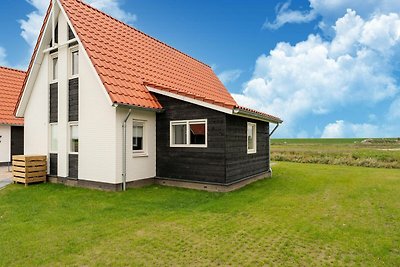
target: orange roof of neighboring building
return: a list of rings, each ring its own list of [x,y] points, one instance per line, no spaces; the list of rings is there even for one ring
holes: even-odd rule
[[[26,73],[23,71],[8,68],[0,66],[0,124],[23,125],[24,121],[22,118],[16,118],[13,113],[16,104],[21,90]]]
[[[147,90],[146,85],[150,85],[161,90],[193,98],[224,107],[233,108],[236,104],[234,99],[217,77],[210,67],[179,51],[137,30],[78,0],[60,0],[73,26],[114,103],[118,103],[158,109],[161,107],[156,98]]]

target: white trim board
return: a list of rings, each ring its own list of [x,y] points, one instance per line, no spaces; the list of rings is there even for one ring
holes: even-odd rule
[[[151,92],[156,93],[170,97],[176,99],[191,103],[197,105],[201,106],[218,111],[228,114],[233,114],[233,110],[231,109],[208,103],[203,101],[180,95],[166,91],[154,88],[150,86],[146,86],[147,89]]]

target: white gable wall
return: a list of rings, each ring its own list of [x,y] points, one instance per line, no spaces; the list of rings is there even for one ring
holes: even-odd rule
[[[93,72],[88,58],[81,52],[79,54],[79,116],[79,179],[111,183],[116,183],[116,132],[115,128],[116,122],[116,109],[110,105],[100,85],[96,76],[97,74]],[[80,51],[84,50],[81,46]]]
[[[127,182],[148,178],[152,178],[156,176],[156,113],[152,111],[147,111],[136,109],[132,109],[132,113],[127,122],[127,140],[126,149],[127,171]],[[117,108],[116,120],[117,138],[117,170],[116,174],[118,183],[122,183],[122,155],[123,135],[122,124],[128,112],[128,108]],[[133,134],[133,120],[145,121],[145,132],[144,134],[145,138],[144,142],[146,149],[146,156],[138,156],[134,155],[132,150]]]
[[[11,126],[7,125],[0,125],[0,163],[9,162],[10,162],[11,144]]]
[[[36,81],[34,83],[32,92],[24,114],[24,155],[31,155],[35,154],[39,155],[48,155],[48,138],[49,98],[48,94],[49,90],[48,75],[48,62],[49,58],[46,54],[40,66]]]
[[[79,179],[110,183],[116,183],[116,132],[115,128],[116,112],[109,102],[88,57],[84,52],[84,48],[80,44],[79,51],[79,150],[78,169]],[[51,57],[48,52],[43,55],[43,61],[38,63],[40,67],[24,114],[25,122],[25,154],[36,154],[49,155],[49,93],[51,65]],[[64,45],[68,40],[68,26],[67,21],[62,12],[58,18],[59,39],[57,44],[61,45],[57,52],[58,61],[58,161],[58,177],[68,177],[69,129],[68,112],[68,81],[70,77],[71,54],[68,45]],[[50,30],[45,34],[50,35]],[[48,35],[44,39],[50,39]]]

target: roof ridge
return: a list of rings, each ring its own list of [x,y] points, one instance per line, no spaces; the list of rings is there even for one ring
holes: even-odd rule
[[[3,66],[0,66],[0,69],[2,69],[18,72],[25,73],[27,72],[19,69]]]
[[[143,35],[148,37],[152,39],[157,42],[161,43],[161,44],[166,46],[170,48],[187,57],[192,59],[205,66],[211,69],[211,67],[207,64],[173,47],[164,42],[157,39],[158,38],[153,37],[134,27],[122,21],[117,19],[102,11],[88,4],[81,0],[74,0],[80,2],[85,5],[94,10],[114,20],[119,23],[132,29]]]

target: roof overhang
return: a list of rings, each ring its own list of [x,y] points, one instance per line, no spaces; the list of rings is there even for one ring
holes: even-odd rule
[[[279,118],[266,114],[258,112],[240,107],[235,107],[233,110],[233,114],[239,116],[257,120],[273,123],[277,124],[281,124],[283,121]]]
[[[145,111],[150,111],[158,113],[160,113],[164,112],[164,109],[160,109],[148,108],[132,105],[130,105],[119,103],[113,103],[113,105],[112,106],[116,108],[119,107],[127,108],[132,109],[140,110]]]
[[[201,106],[218,111],[228,114],[233,114],[233,110],[232,109],[213,104],[190,97],[188,97],[170,92],[156,88],[147,85],[146,88],[151,92],[166,96],[180,100],[197,105]]]

